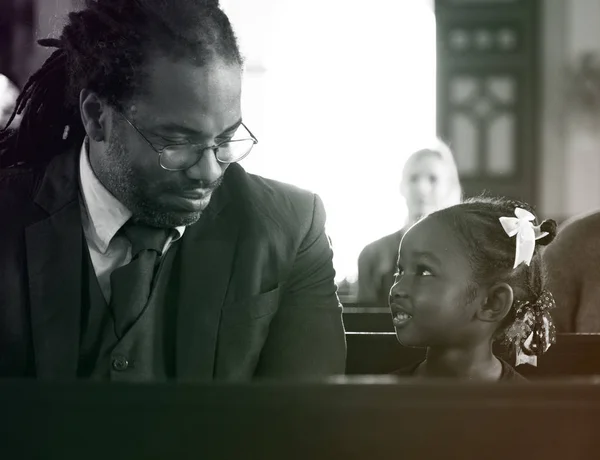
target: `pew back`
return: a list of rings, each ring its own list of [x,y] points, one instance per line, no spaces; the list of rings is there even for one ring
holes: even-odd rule
[[[394,332],[391,315],[388,307],[374,306],[367,307],[354,304],[349,305],[344,305],[343,314],[344,325],[347,332]]]
[[[426,350],[402,347],[396,340],[389,310],[386,306],[366,304],[345,304],[343,314],[348,347],[347,366],[347,374],[385,374],[397,369],[410,365],[424,359]],[[519,366],[517,370],[529,378],[600,375],[600,334],[558,334],[557,341],[539,361],[537,367],[526,365]],[[506,350],[501,344],[497,344],[494,352],[510,363],[514,363],[514,357],[510,350]]]
[[[346,371],[348,375],[365,374],[387,374],[394,370],[417,362],[425,357],[425,349],[403,347],[398,342],[393,332],[346,332],[348,350]],[[518,372],[529,378],[542,378],[576,376],[600,375],[600,334],[558,334],[556,343],[538,361],[538,366],[522,365],[517,368]],[[499,346],[494,351],[510,363],[514,363],[514,359],[508,351]]]
[[[98,385],[0,384],[0,458],[83,458],[87,460],[113,458],[150,459],[236,459],[380,459],[401,458],[405,460],[443,458],[480,459],[595,459],[600,449],[600,438],[597,434],[597,421],[600,415],[600,387],[590,384],[422,384],[354,384],[350,381],[344,384],[235,385]]]

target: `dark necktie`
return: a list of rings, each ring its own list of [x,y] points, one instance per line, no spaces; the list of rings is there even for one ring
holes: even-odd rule
[[[132,250],[131,254],[132,258],[130,263],[113,271],[110,277],[111,281],[111,298],[110,305],[114,316],[115,326],[115,333],[120,339],[136,321],[143,312],[148,302],[152,287],[155,270],[160,260],[163,248],[167,238],[167,230],[127,222],[120,231],[131,241]]]

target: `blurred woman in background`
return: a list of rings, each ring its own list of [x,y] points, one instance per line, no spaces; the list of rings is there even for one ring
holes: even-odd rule
[[[430,146],[419,150],[411,154],[404,165],[401,182],[401,193],[407,205],[408,215],[406,224],[398,231],[368,244],[361,252],[358,261],[358,303],[365,303],[387,305],[388,295],[393,282],[399,245],[404,233],[414,224],[432,212],[460,203],[462,193],[457,169],[452,152],[448,146],[438,139]]]

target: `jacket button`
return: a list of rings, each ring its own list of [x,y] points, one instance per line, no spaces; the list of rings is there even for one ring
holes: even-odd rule
[[[112,366],[114,370],[119,371],[123,371],[127,369],[129,365],[129,363],[127,359],[123,356],[114,356],[112,362]]]

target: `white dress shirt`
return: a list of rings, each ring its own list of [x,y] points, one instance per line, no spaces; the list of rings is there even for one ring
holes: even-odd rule
[[[92,170],[88,155],[87,138],[82,145],[80,156],[80,203],[83,229],[94,269],[102,292],[107,302],[110,303],[111,292],[110,275],[114,270],[127,264],[131,261],[131,244],[125,236],[117,233],[132,215],[131,211],[111,194],[100,182]],[[166,241],[163,254],[168,250],[172,243],[182,237],[185,230],[185,226],[175,228]]]

